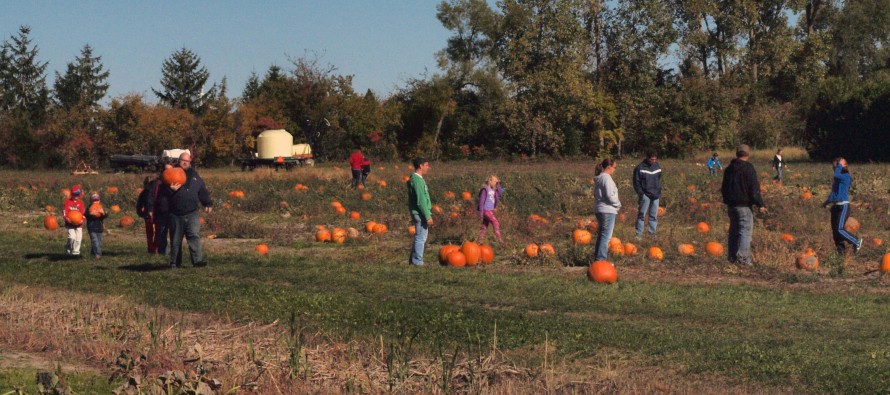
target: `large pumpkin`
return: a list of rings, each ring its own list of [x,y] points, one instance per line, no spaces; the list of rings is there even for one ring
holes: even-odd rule
[[[539,253],[539,247],[536,243],[531,243],[526,246],[525,251],[527,257],[532,258],[538,257]]]
[[[465,257],[467,266],[475,266],[479,261],[481,253],[480,248],[478,244],[470,241],[465,241],[461,247],[461,251]]]
[[[447,262],[449,266],[462,267],[466,266],[466,258],[464,254],[459,250],[454,250],[448,254],[447,258]]]
[[[84,218],[83,213],[82,213],[78,211],[69,211],[67,215],[66,216],[67,222],[75,226],[79,226],[83,224],[84,220]]]
[[[165,184],[169,185],[178,184],[185,184],[186,180],[186,173],[182,168],[176,167],[165,169],[162,175],[162,180]]]
[[[619,242],[617,243],[610,243],[608,248],[609,254],[611,254],[617,256],[623,256],[624,254],[624,246]]]
[[[488,264],[492,263],[494,258],[494,254],[493,250],[491,246],[487,244],[480,245],[480,263],[484,264]]]
[[[693,245],[691,244],[687,244],[683,243],[685,244],[679,244],[678,247],[678,252],[682,255],[692,255],[695,253],[695,249]]]
[[[881,273],[890,273],[890,253],[888,253],[883,256],[882,261],[880,268]]]
[[[592,238],[592,234],[588,231],[584,229],[575,229],[573,232],[572,239],[575,244],[589,244]]]
[[[456,245],[444,245],[439,251],[439,262],[443,265],[447,265],[448,261],[447,260],[447,256],[452,252],[460,249],[460,247]]]
[[[347,231],[341,228],[334,228],[331,233],[331,240],[336,243],[341,244],[345,243],[345,242],[347,238]]]
[[[654,259],[661,260],[664,258],[664,254],[661,248],[657,247],[650,247],[648,251],[648,256],[650,259]]]
[[[47,215],[44,220],[44,227],[48,230],[54,230],[58,229],[58,223],[57,219],[55,215]]]
[[[366,231],[372,233],[373,233],[374,227],[378,224],[374,221],[368,221],[370,222],[366,223]]]
[[[722,244],[713,240],[712,242],[707,243],[706,248],[707,253],[712,256],[717,257],[722,256],[724,252],[724,248]]]
[[[544,243],[540,245],[539,250],[540,254],[546,256],[551,256],[555,255],[555,250],[551,243]]]
[[[315,240],[319,242],[328,242],[332,240],[332,237],[331,232],[325,229],[321,229],[316,233]]]
[[[124,228],[132,226],[134,223],[134,218],[129,216],[125,216],[121,218],[119,222],[119,226]]]
[[[598,283],[616,283],[618,276],[617,270],[612,263],[605,261],[596,261],[589,266],[588,273],[589,279]]]
[[[100,202],[95,202],[90,205],[90,206],[88,210],[89,214],[95,217],[101,216],[104,212],[104,208]]]
[[[846,221],[845,222],[844,229],[848,232],[853,233],[857,233],[859,230],[861,226],[860,222],[855,218],[853,217],[848,217]]]

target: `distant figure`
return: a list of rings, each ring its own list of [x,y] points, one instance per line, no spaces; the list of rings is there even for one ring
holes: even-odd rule
[[[350,155],[349,162],[351,167],[352,175],[352,187],[356,189],[361,182],[362,165],[365,160],[365,158],[360,148]]]
[[[718,153],[714,152],[711,157],[707,163],[707,167],[711,177],[715,176],[718,169],[722,171],[723,167],[719,157]]]
[[[187,241],[190,252],[192,265],[196,267],[207,266],[203,256],[200,235],[200,219],[199,204],[204,205],[204,211],[208,213],[212,212],[212,200],[203,180],[191,165],[192,158],[190,154],[184,153],[179,156],[178,164],[186,173],[186,184],[174,184],[163,187],[164,194],[169,204],[170,212],[170,221],[173,235],[170,246],[170,266],[176,268],[181,267],[182,261],[181,247],[183,236]]]
[[[367,178],[371,171],[371,164],[370,160],[366,157],[362,162],[361,169],[361,186],[365,186]]]
[[[608,260],[608,246],[611,239],[614,226],[618,211],[621,207],[619,199],[617,186],[612,178],[612,176],[617,168],[617,161],[607,158],[597,165],[595,169],[595,182],[594,186],[595,208],[595,213],[599,228],[597,236],[595,251],[595,260]]]
[[[488,225],[492,225],[498,242],[503,242],[498,220],[494,215],[494,211],[497,207],[504,190],[501,186],[497,176],[491,174],[485,182],[479,192],[478,211],[482,219],[481,232],[480,230],[479,239],[483,239],[487,231]]]
[[[406,184],[408,193],[408,205],[409,209],[415,229],[415,233],[409,258],[409,264],[416,266],[421,266],[424,264],[423,259],[424,251],[430,225],[432,225],[433,221],[431,212],[432,206],[427,186],[423,177],[429,171],[429,162],[424,158],[415,158],[413,161],[414,172],[410,177]]]
[[[69,222],[69,212],[76,211],[86,215],[84,205],[80,198],[83,192],[80,185],[74,185],[71,189],[69,198],[64,201],[63,208],[63,215],[67,234],[66,253],[71,256],[80,256],[80,251],[82,239],[82,234],[83,222],[76,224]]]
[[[782,150],[780,147],[777,151],[772,161],[772,167],[775,169],[776,173],[774,180],[778,182],[782,182],[782,176],[783,168],[785,167],[785,163],[782,156]]]
[[[842,157],[834,160],[832,164],[834,172],[831,192],[824,203],[822,207],[831,206],[831,226],[833,238],[838,253],[844,254],[846,249],[845,241],[850,243],[854,248],[854,254],[860,250],[863,244],[863,238],[857,238],[845,230],[845,226],[851,212],[849,192],[852,182],[852,178],[849,172],[847,161]]]
[[[760,186],[754,166],[748,161],[750,150],[748,146],[743,144],[737,148],[736,155],[724,172],[721,189],[723,200],[727,207],[730,224],[728,235],[728,260],[732,263],[737,263],[744,266],[750,266],[754,265],[751,247],[753,224],[753,206],[758,206],[761,213],[766,212],[760,190]]]
[[[633,187],[638,196],[638,212],[636,224],[636,235],[638,238],[642,236],[646,220],[648,215],[648,233],[653,236],[656,232],[658,208],[662,190],[661,178],[662,174],[662,169],[657,161],[657,154],[653,151],[649,151],[643,161],[633,169]]]
[[[91,242],[91,254],[94,259],[101,259],[102,251],[102,234],[104,231],[104,219],[108,216],[100,201],[100,195],[96,193],[91,195],[91,204],[86,214],[88,231]]]

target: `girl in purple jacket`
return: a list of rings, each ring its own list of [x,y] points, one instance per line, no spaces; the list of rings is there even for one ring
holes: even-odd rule
[[[478,212],[482,218],[482,225],[479,237],[480,241],[485,235],[489,224],[493,225],[495,234],[499,242],[503,242],[498,221],[494,214],[494,211],[498,204],[501,196],[505,190],[500,186],[498,176],[490,175],[479,192]]]

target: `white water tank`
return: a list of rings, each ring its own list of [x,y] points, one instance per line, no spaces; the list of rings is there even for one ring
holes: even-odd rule
[[[293,154],[292,150],[293,144],[293,136],[284,129],[278,129],[276,130],[267,130],[259,134],[256,141],[258,158],[265,159],[280,157],[291,157]]]

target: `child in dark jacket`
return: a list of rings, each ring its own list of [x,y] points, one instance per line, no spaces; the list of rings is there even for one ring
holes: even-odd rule
[[[90,196],[91,203],[86,215],[87,219],[87,227],[91,243],[91,254],[96,259],[101,259],[102,251],[102,234],[104,231],[104,220],[107,216],[107,213],[101,203],[99,194],[95,193]]]
[[[482,218],[482,225],[479,237],[480,241],[485,235],[489,224],[493,226],[496,237],[499,242],[503,242],[498,220],[494,215],[494,211],[498,204],[501,196],[505,190],[500,185],[499,180],[496,175],[491,175],[483,185],[479,193],[479,198],[478,209],[479,213]]]

